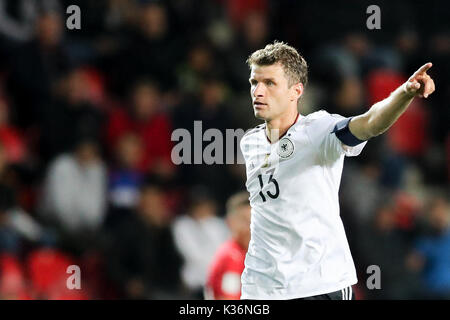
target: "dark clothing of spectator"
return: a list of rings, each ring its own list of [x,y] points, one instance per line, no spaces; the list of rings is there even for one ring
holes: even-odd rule
[[[416,276],[411,272],[409,272],[406,266],[406,256],[409,252],[409,245],[404,235],[395,229],[391,230],[378,230],[373,227],[363,227],[361,234],[357,251],[357,257],[360,257],[359,265],[364,266],[363,271],[365,272],[367,267],[371,265],[375,265],[379,267],[381,272],[381,290],[374,289],[365,291],[368,299],[415,299],[420,289],[420,283]]]
[[[107,256],[109,261],[108,265],[110,275],[115,282],[125,291],[131,281],[137,281],[143,285],[143,290],[138,295],[131,298],[170,299],[175,299],[180,293],[180,268],[182,264],[182,258],[176,249],[171,231],[168,226],[159,227],[151,224],[134,214],[124,221],[116,227],[112,234],[112,242]]]
[[[114,67],[103,66],[106,72],[112,71],[110,77],[112,89],[120,95],[124,96],[129,88],[128,85],[133,84],[138,79],[146,78],[157,79],[163,91],[172,89],[176,82],[174,71],[174,64],[181,60],[183,52],[180,45],[177,41],[167,37],[156,39],[150,39],[138,32],[129,32],[123,45],[123,49],[118,52],[114,57],[109,57],[107,65],[111,64]]]
[[[230,171],[230,165],[226,165],[227,150],[226,149],[226,129],[235,129],[226,105],[217,105],[212,108],[202,105],[200,101],[193,99],[177,107],[173,115],[174,127],[187,129],[191,135],[191,164],[184,164],[180,165],[180,180],[187,185],[193,183],[207,186],[213,193],[214,198],[219,202],[224,203],[229,195],[235,190],[239,188],[239,182],[235,179]],[[221,132],[223,139],[223,144],[219,144],[217,148],[224,148],[221,150],[222,156],[217,158],[223,162],[212,165],[206,164],[202,154],[202,164],[194,164],[194,144],[200,142],[193,140],[196,138],[194,130],[194,121],[201,121],[202,134],[209,129],[216,129]],[[214,141],[202,141],[202,153],[209,144],[214,143]],[[235,149],[239,147],[236,141],[234,143]],[[216,152],[211,155],[215,156]]]
[[[12,62],[11,71],[11,75],[9,83],[9,91],[13,99],[14,109],[13,119],[15,123],[21,127],[26,127],[38,123],[41,118],[41,111],[46,104],[50,102],[53,92],[53,87],[58,79],[67,71],[70,65],[70,59],[63,46],[61,45],[51,49],[42,49],[37,41],[31,41],[18,50]]]
[[[57,99],[43,110],[43,120],[41,130],[41,148],[44,159],[49,160],[62,153],[71,151],[80,138],[88,138],[96,140],[100,139],[103,116],[100,111],[88,103],[84,103],[76,105],[72,105],[62,99]]]

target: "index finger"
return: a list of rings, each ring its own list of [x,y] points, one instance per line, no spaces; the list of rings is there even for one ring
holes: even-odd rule
[[[427,63],[420,67],[414,74],[415,75],[421,74],[426,72],[426,71],[432,67],[432,63],[430,62],[428,63]]]

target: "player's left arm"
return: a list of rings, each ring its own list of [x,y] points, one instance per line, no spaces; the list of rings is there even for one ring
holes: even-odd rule
[[[349,124],[349,129],[354,136],[361,140],[367,140],[373,137],[381,134],[388,130],[403,113],[415,97],[426,98],[435,91],[435,85],[433,79],[427,74],[427,70],[431,68],[432,63],[427,63],[420,68],[403,84],[390,94],[390,96],[383,100],[374,104],[366,113],[352,118]]]

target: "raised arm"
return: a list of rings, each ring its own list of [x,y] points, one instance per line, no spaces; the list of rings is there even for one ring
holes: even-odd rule
[[[367,112],[361,115],[353,117],[349,124],[349,128],[352,134],[361,140],[367,140],[383,133],[392,126],[395,122],[408,107],[414,97],[418,96],[422,98],[427,98],[435,89],[435,84],[431,77],[425,72],[432,67],[432,63],[427,63],[420,68],[403,84],[390,94],[390,96],[383,100],[374,104]]]

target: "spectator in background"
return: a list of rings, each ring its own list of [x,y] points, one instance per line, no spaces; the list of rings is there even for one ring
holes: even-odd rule
[[[57,0],[0,0],[0,70],[3,65],[7,66],[12,57],[11,56],[17,49],[17,47],[22,45],[26,42],[31,40],[34,35],[34,30],[39,11],[43,9],[59,9],[59,4]]]
[[[33,35],[34,28],[38,13],[40,9],[60,9],[57,0],[21,0],[17,1],[5,0],[0,0],[0,36],[7,40],[19,43],[30,40]]]
[[[228,19],[234,27],[238,27],[242,24],[248,19],[250,15],[256,12],[261,13],[266,13],[269,7],[268,0],[218,0],[225,8],[228,15]]]
[[[78,137],[83,136],[99,139],[101,135],[101,126],[103,122],[103,115],[99,109],[91,103],[89,94],[88,81],[85,74],[80,68],[76,68],[65,74],[65,76],[58,81],[58,87],[57,96],[43,109],[41,133],[41,155],[44,161],[51,161],[56,156],[62,153],[70,151],[74,146]]]
[[[355,76],[345,76],[340,79],[339,84],[336,88],[330,95],[332,100],[327,103],[327,110],[331,113],[336,113],[340,114],[344,116],[348,116],[365,112],[364,107],[364,94],[360,79]]]
[[[349,35],[347,41],[348,45],[338,44],[328,44],[318,49],[314,56],[311,67],[318,71],[314,79],[320,83],[320,88],[324,89],[322,103],[326,108],[328,112],[341,114],[347,116],[365,112],[367,106],[364,89],[361,83],[361,73],[358,55],[362,55],[368,49],[363,49],[367,46],[365,38],[357,35]]]
[[[371,225],[365,225],[360,229],[360,233],[356,248],[357,254],[360,260],[359,263],[364,271],[371,265],[375,265],[379,267],[381,271],[381,290],[366,290],[366,296],[370,299],[412,299],[417,297],[416,295],[419,290],[419,281],[407,267],[407,256],[410,246],[410,244],[405,236],[396,227],[395,216],[391,204],[381,204],[377,209]]]
[[[8,252],[16,254],[22,254],[22,244],[38,244],[47,241],[52,241],[52,235],[48,230],[44,230],[38,222],[24,210],[20,206],[17,200],[18,196],[17,187],[10,167],[11,162],[8,158],[7,152],[0,141],[0,252]]]
[[[50,165],[46,175],[41,206],[42,218],[55,225],[65,235],[82,245],[84,241],[88,241],[88,236],[99,229],[103,222],[106,202],[106,173],[104,164],[100,156],[97,143],[89,138],[80,138],[73,152],[64,154],[56,158]]]
[[[124,133],[117,141],[115,156],[116,160],[114,165],[109,175],[109,194],[110,208],[107,219],[110,225],[122,220],[124,215],[128,216],[130,210],[134,209],[138,203],[139,189],[144,176],[138,167],[142,157],[143,151],[143,142],[140,137],[133,133]]]
[[[191,96],[181,105],[176,107],[173,115],[174,125],[178,128],[185,128],[193,131],[194,120],[202,121],[202,128],[205,130],[212,128],[218,129],[225,133],[225,129],[231,128],[231,116],[227,104],[227,86],[218,75],[209,73],[201,77],[198,90],[195,95]]]
[[[110,250],[111,256],[120,251],[121,257],[107,256],[104,262],[121,261],[111,267],[126,297],[168,297],[179,291],[181,262],[165,263],[160,261],[180,261],[180,257],[167,258],[157,247],[163,236],[149,219],[137,217],[142,178],[149,170],[169,178],[172,184],[148,201],[171,216],[186,211],[187,189],[196,184],[206,185],[215,198],[220,216],[227,198],[245,184],[245,168],[241,165],[181,165],[175,171],[170,158],[172,124],[166,112],[173,110],[173,126],[191,130],[195,120],[201,120],[203,134],[207,129],[248,128],[258,124],[248,106],[248,68],[245,61],[249,54],[275,38],[291,43],[312,59],[310,66],[314,77],[302,106],[305,114],[318,108],[351,116],[363,106],[382,99],[404,81],[403,73],[408,74],[426,59],[439,68],[430,69],[439,89],[425,103],[415,101],[387,134],[373,139],[374,146],[360,158],[345,160],[352,164],[343,172],[341,214],[348,237],[358,270],[365,280],[367,264],[382,265],[382,290],[367,291],[367,298],[446,297],[438,283],[446,284],[445,237],[433,231],[418,241],[416,253],[407,260],[410,269],[419,271],[427,287],[439,288],[428,295],[412,292],[417,275],[410,277],[402,259],[418,234],[415,202],[431,191],[430,184],[447,188],[450,181],[450,84],[448,13],[442,5],[432,2],[426,4],[429,14],[422,15],[424,3],[399,4],[385,1],[382,31],[362,30],[367,17],[358,14],[366,9],[364,2],[354,1],[343,10],[339,2],[243,0],[76,0],[0,0],[0,98],[0,138],[0,201],[5,209],[0,214],[0,298],[27,297],[21,294],[23,276],[45,282],[53,275],[65,280],[59,284],[65,290],[66,263],[81,265],[83,289],[99,285],[103,270],[92,273],[87,265],[95,265],[97,245],[86,233],[75,239],[83,248],[83,259],[57,264],[59,254],[74,254],[79,245],[50,253],[44,248],[39,264],[27,258],[25,269],[11,252],[25,257],[44,241],[54,243],[53,234],[41,226],[45,215],[33,217],[41,201],[40,186],[46,195],[48,184],[43,179],[50,163],[55,174],[58,163],[58,178],[53,178],[55,204],[72,213],[74,206],[87,208],[94,192],[72,186],[81,184],[80,180],[70,180],[71,174],[87,181],[92,170],[78,164],[71,153],[80,135],[97,136],[104,133],[103,113],[111,110],[140,79],[149,77],[159,84],[132,94],[125,110],[112,110],[107,135],[101,146],[109,147],[107,158],[110,185],[103,200],[104,205],[109,201],[108,226],[97,235],[120,234],[113,241],[119,246]],[[74,3],[82,9],[81,30],[67,30],[65,9]],[[410,197],[409,175],[416,169],[423,178],[413,193],[416,199]],[[393,208],[380,209],[380,202],[386,201],[386,194],[393,194],[400,199]],[[220,278],[224,292],[236,286],[236,276]],[[98,291],[100,299],[114,296],[114,282]],[[63,205],[55,199],[58,192],[71,197],[75,205]],[[172,240],[162,240],[172,256],[175,245]],[[52,299],[64,296],[43,294],[32,298]],[[56,161],[63,153],[73,161]],[[123,234],[132,252],[120,241]],[[172,289],[170,276],[179,284]],[[85,256],[95,257],[85,264]],[[363,291],[366,281],[359,281]]]
[[[390,191],[384,190],[380,185],[381,174],[379,148],[381,148],[378,141],[373,141],[374,144],[377,144],[377,147],[366,151],[357,162],[348,159],[347,163],[346,172],[342,177],[341,186],[341,196],[342,218],[346,221],[364,225],[371,224],[375,213],[380,203]],[[348,220],[344,216],[351,214]],[[354,230],[360,229],[355,225]],[[351,232],[350,236],[356,232]]]
[[[248,13],[248,15],[236,29],[236,36],[230,48],[229,48],[224,56],[224,61],[228,72],[230,85],[237,91],[247,91],[248,87],[248,67],[244,62],[252,52],[264,46],[270,37],[268,24],[269,25],[267,14],[259,11],[255,11]]]
[[[201,88],[202,80],[207,75],[212,73],[216,68],[216,64],[214,64],[214,53],[212,47],[208,44],[206,40],[202,40],[195,43],[190,47],[187,53],[186,62],[181,65],[178,69],[177,75],[178,77],[178,86],[183,93],[190,96],[198,94]]]
[[[191,99],[187,99],[184,103],[176,107],[172,115],[174,127],[187,129],[190,133],[192,137],[196,137],[194,126],[194,122],[198,121],[197,125],[201,125],[202,133],[209,129],[219,130],[224,138],[226,135],[226,129],[231,129],[235,128],[231,116],[227,99],[227,88],[224,82],[216,75],[206,75],[202,80],[199,93]],[[241,181],[232,170],[232,166],[225,165],[225,157],[227,154],[225,137],[220,150],[216,151],[215,155],[222,154],[224,158],[218,157],[220,162],[213,165],[205,163],[192,165],[184,164],[180,166],[180,180],[189,185],[193,180],[197,184],[204,185],[210,189],[214,198],[221,203],[225,203],[226,199],[237,189]],[[202,151],[212,142],[202,141]],[[195,155],[194,142],[191,145],[191,155]]]
[[[171,160],[171,153],[172,147],[171,138],[171,123],[169,118],[164,112],[161,97],[161,93],[156,83],[149,80],[140,80],[132,87],[130,95],[130,105],[125,109],[117,108],[111,111],[106,130],[107,139],[111,150],[113,150],[118,140],[124,133],[133,132],[143,141],[143,156],[139,164],[139,169],[144,173],[152,173],[167,177],[174,174],[174,166]]]
[[[16,256],[4,252],[0,254],[0,300],[29,300],[32,298],[30,293],[31,293],[27,285],[27,280],[25,275],[25,271],[21,262]]]
[[[184,258],[184,263],[182,271],[182,278],[185,284],[190,289],[193,298],[203,299],[203,288],[205,284],[207,273],[207,269],[215,252],[220,245],[228,238],[229,232],[223,219],[217,217],[216,210],[216,204],[209,194],[207,190],[202,187],[197,186],[191,190],[191,196],[189,208],[187,215],[180,216],[173,224],[173,230],[176,246]]]
[[[422,58],[420,55],[420,37],[416,26],[408,25],[399,30],[394,39],[395,43],[395,49],[401,57],[401,61],[403,66],[403,70],[411,70],[415,68],[415,65],[419,64]]]
[[[15,255],[20,255],[22,248],[23,240],[18,232],[12,228],[9,222],[9,216],[8,211],[14,207],[14,195],[13,190],[4,185],[0,185],[0,252],[6,252]]]
[[[140,190],[139,200],[136,210],[130,217],[119,224],[112,230],[110,243],[106,249],[107,265],[109,276],[120,288],[125,298],[136,299],[176,299],[181,297],[183,292],[180,277],[180,268],[182,264],[182,259],[175,246],[170,226],[169,213],[164,198],[165,194],[158,180],[151,177],[145,181]]]
[[[7,169],[9,165],[9,161],[4,147],[2,143],[0,141],[0,182],[1,184],[5,183],[5,177]]]
[[[7,159],[11,163],[21,163],[25,158],[27,154],[27,150],[26,145],[19,131],[15,127],[10,124],[9,117],[9,106],[4,98],[0,98],[0,141],[4,147]]]
[[[420,272],[422,276],[426,291],[422,293],[421,298],[434,299],[450,299],[450,208],[448,198],[441,196],[435,196],[430,201],[428,208],[428,214],[429,232],[418,239],[413,252],[408,260],[410,268]]]
[[[31,41],[26,43],[15,52],[11,64],[11,74],[8,82],[15,113],[14,121],[21,127],[28,127],[38,124],[41,117],[39,112],[51,99],[55,83],[68,68],[70,64],[70,60],[62,41],[63,29],[63,23],[60,11],[54,8],[42,8],[38,15],[36,23],[36,32],[35,36]]]
[[[209,267],[205,289],[205,298],[217,300],[239,300],[241,291],[241,275],[244,269],[244,261],[250,239],[250,227],[251,209],[249,201],[249,194],[246,192],[241,192],[233,195],[228,201],[226,206],[227,210],[226,219],[231,232],[231,238],[219,247]]]
[[[126,92],[126,85],[132,83],[136,79],[147,77],[157,79],[161,85],[163,92],[172,89],[175,82],[174,67],[174,63],[182,57],[183,49],[179,41],[170,30],[170,20],[167,8],[163,2],[155,1],[145,1],[140,3],[137,13],[137,17],[135,22],[127,32],[126,37],[128,41],[124,44],[122,49],[115,56],[111,58],[114,67],[106,71],[114,71],[111,75],[112,84],[115,92],[120,93]]]
[[[0,252],[5,252],[13,254],[20,254],[22,240],[17,232],[10,226],[8,213],[15,205],[15,191],[10,184],[6,177],[9,164],[5,150],[2,144],[0,142]]]

